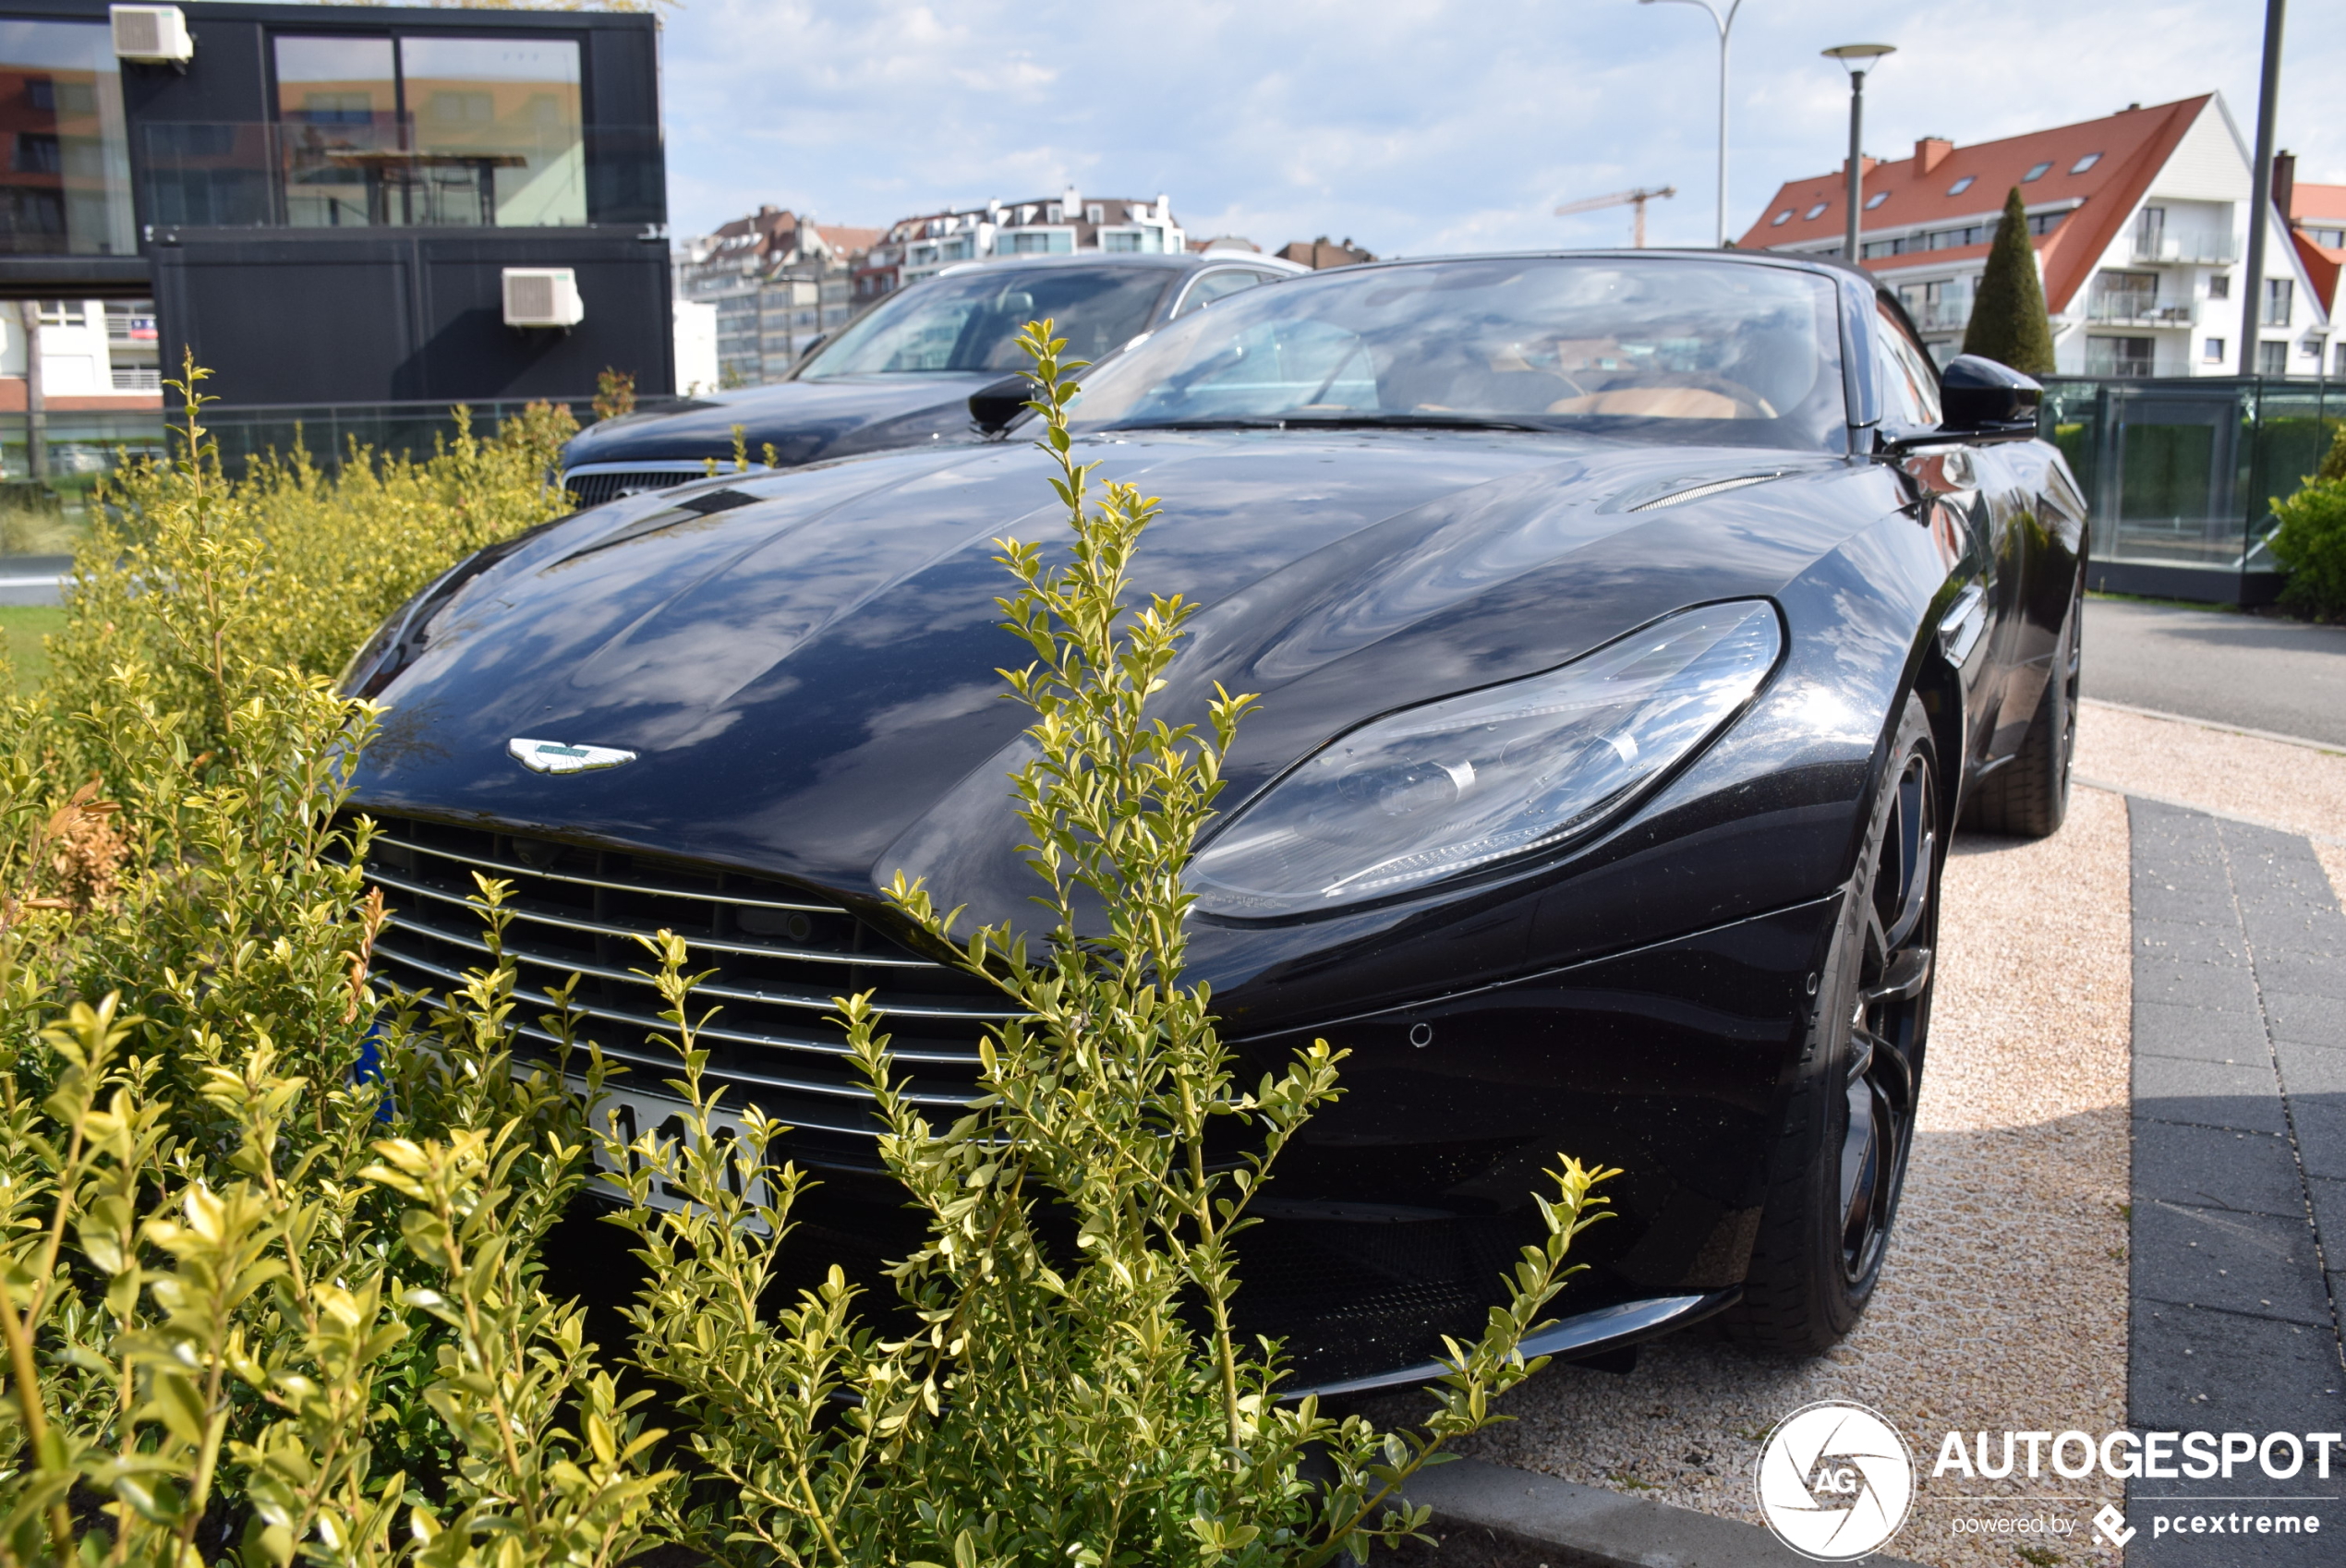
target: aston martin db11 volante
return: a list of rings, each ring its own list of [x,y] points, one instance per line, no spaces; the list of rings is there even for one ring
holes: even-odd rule
[[[1712,1314],[1747,1345],[1813,1353],[1852,1326],[1877,1285],[1923,1091],[1942,858],[1954,823],[2040,836],[2061,823],[2068,787],[2087,515],[2062,457],[2038,437],[2035,383],[1983,359],[1932,366],[1895,300],[1854,268],[1778,256],[1643,252],[1464,258],[1349,268],[1229,297],[1094,372],[1071,409],[1081,458],[1165,500],[1136,567],[1141,585],[1203,602],[1160,704],[1194,716],[1216,685],[1263,694],[1227,760],[1224,809],[1193,864],[1192,963],[1243,1056],[1272,1067],[1316,1035],[1348,1050],[1344,1095],[1283,1158],[1247,1255],[1241,1302],[1314,1387],[1355,1389],[1419,1375],[1444,1332],[1477,1332],[1505,1261],[1539,1227],[1530,1195],[1559,1151],[1620,1167],[1614,1219],[1585,1236],[1564,1320],[1531,1348],[1591,1360]],[[999,623],[998,540],[1063,530],[1042,456],[1015,424],[998,440],[720,478],[585,511],[473,557],[415,599],[353,661],[347,687],[392,705],[354,799],[383,826],[369,864],[397,915],[377,952],[397,983],[441,990],[486,956],[467,896],[477,868],[516,887],[507,946],[528,989],[578,976],[588,1032],[626,1063],[620,1112],[652,1126],[672,1114],[637,933],[673,928],[710,970],[712,1071],[792,1127],[788,1155],[826,1174],[816,1247],[886,1248],[901,1215],[876,1171],[873,1120],[830,1018],[837,995],[874,990],[919,1096],[957,1105],[998,996],[914,943],[878,891],[900,870],[982,921],[1025,919],[1032,885],[1005,781],[1025,742],[997,669],[1027,657]]]

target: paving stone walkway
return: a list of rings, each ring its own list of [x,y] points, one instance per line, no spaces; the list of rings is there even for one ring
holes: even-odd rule
[[[2340,1317],[2346,1292],[2346,918],[2310,843],[2299,837],[2137,798],[2130,802],[2134,952],[2134,1137],[2129,1412],[2136,1432],[2346,1433],[2346,1345]],[[2346,1561],[2346,1447],[2340,1448],[2324,1480],[2311,1461],[2292,1479],[2270,1479],[2255,1463],[2235,1464],[2229,1479],[2140,1478],[2129,1485],[2130,1564],[2287,1568]],[[2216,1535],[2154,1534],[2157,1516],[2241,1516]],[[2256,1516],[2318,1514],[2319,1538],[2257,1533]]]

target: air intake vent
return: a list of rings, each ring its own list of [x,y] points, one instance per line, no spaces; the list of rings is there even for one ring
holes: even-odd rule
[[[118,59],[144,63],[183,63],[192,58],[193,47],[182,10],[175,6],[114,6],[110,7],[113,50]]]
[[[913,952],[823,894],[751,873],[381,814],[366,875],[384,894],[393,922],[374,948],[377,978],[414,991],[444,995],[463,984],[465,971],[492,965],[478,911],[468,906],[474,871],[508,881],[514,891],[502,948],[518,969],[516,1021],[526,1053],[550,1042],[538,1020],[545,991],[578,975],[579,1034],[633,1070],[627,1081],[651,1091],[677,1067],[673,1053],[653,1042],[663,1004],[639,971],[654,966],[636,936],[668,929],[686,938],[695,971],[710,971],[696,995],[698,1007],[720,1009],[702,1031],[712,1078],[729,1084],[733,1106],[752,1098],[793,1127],[792,1154],[814,1163],[869,1166],[880,1127],[835,1018],[834,996],[873,990],[912,1096],[934,1116],[954,1111],[974,1093],[981,1031],[1010,1012],[999,993],[959,970]]]
[[[503,320],[507,326],[526,328],[569,328],[583,320],[584,311],[572,268],[507,268],[502,270]]]

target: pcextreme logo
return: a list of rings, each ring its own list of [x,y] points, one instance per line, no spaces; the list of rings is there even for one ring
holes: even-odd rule
[[[1815,1562],[1848,1562],[1877,1550],[1903,1527],[1915,1492],[1915,1465],[1905,1441],[1886,1419],[1868,1406],[1842,1401],[1822,1401],[1799,1408],[1778,1424],[1764,1442],[1756,1480],[1759,1507],[1772,1532],[1790,1550]]]

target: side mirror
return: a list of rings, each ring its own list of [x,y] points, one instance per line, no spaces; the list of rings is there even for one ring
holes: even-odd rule
[[[2035,438],[2039,429],[2038,412],[2043,389],[2036,380],[1984,356],[1960,354],[1948,363],[1941,374],[1942,433],[1976,440],[2020,440]]]
[[[988,385],[971,394],[967,401],[972,418],[981,432],[991,434],[1003,430],[1022,412],[1033,394],[1030,381],[1022,375],[1013,375]]]

